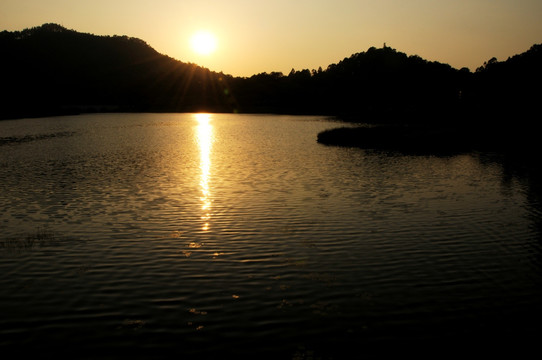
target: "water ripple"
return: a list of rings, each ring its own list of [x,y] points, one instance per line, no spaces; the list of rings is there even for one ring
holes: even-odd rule
[[[3,348],[38,347],[88,352],[89,356],[112,350],[134,358],[164,351],[173,356],[203,357],[221,354],[291,358],[296,356],[337,357],[343,351],[404,345],[406,337],[414,345],[470,339],[516,340],[538,334],[541,314],[541,203],[521,178],[503,181],[503,169],[498,163],[481,161],[478,153],[447,157],[393,155],[346,148],[329,148],[315,143],[317,132],[336,125],[317,117],[163,114],[105,114],[101,115],[1,122],[2,139],[35,139],[11,142],[0,154],[1,237],[0,242],[0,304],[4,315],[0,321],[0,343]],[[58,134],[41,139],[34,134]]]

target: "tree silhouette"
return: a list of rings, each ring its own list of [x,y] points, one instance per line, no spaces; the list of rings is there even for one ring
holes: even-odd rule
[[[386,45],[381,48],[372,47],[319,70],[291,70],[287,76],[279,72],[263,73],[246,78],[235,77],[176,60],[157,52],[142,40],[125,36],[101,36],[79,33],[56,24],[45,25],[17,32],[0,32],[0,45],[4,53],[0,60],[0,73],[3,83],[0,98],[0,118],[98,111],[170,111],[257,112],[336,115],[368,122],[420,123],[450,122],[479,123],[510,116],[519,109],[526,113],[532,109],[540,97],[541,45],[535,45],[527,52],[500,62],[493,57],[473,73],[465,68],[458,70],[446,64],[427,61],[416,55],[409,56]]]

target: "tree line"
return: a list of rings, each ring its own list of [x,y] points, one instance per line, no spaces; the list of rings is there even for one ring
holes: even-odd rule
[[[325,68],[293,70],[287,75],[277,72],[263,73],[243,78],[216,72],[160,54],[142,40],[124,36],[99,36],[76,32],[55,24],[46,24],[41,26],[16,32],[0,31],[0,68],[2,83],[0,118],[8,118],[98,111],[149,112],[191,112],[198,111],[221,112],[310,114],[335,115],[367,121],[393,121],[398,122],[488,119],[494,120],[505,114],[530,113],[540,96],[541,64],[541,45],[535,45],[528,51],[502,62],[492,58],[474,72],[466,68],[456,69],[447,64],[425,60],[415,55],[409,56],[385,45],[381,48],[372,47]]]

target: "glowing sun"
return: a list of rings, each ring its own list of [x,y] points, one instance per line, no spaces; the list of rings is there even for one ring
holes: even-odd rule
[[[217,46],[217,42],[216,38],[212,33],[205,31],[200,31],[196,33],[191,37],[191,45],[194,52],[201,55],[207,55],[211,54],[215,51]]]

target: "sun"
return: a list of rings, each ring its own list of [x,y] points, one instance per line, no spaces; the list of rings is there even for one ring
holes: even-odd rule
[[[217,41],[215,36],[211,33],[207,31],[200,31],[196,33],[191,37],[191,44],[193,51],[200,55],[210,55],[216,50],[217,46]]]

